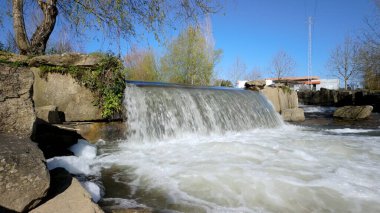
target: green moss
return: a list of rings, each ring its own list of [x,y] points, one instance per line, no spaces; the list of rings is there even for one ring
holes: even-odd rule
[[[12,67],[25,67],[29,65],[26,62],[22,61],[17,61],[13,62],[5,59],[0,59],[0,63],[6,64]]]
[[[125,70],[120,60],[112,55],[110,54],[102,54],[100,63],[95,67],[85,67],[71,66],[67,67],[55,66],[40,66],[40,77],[45,78],[48,73],[70,74],[76,81],[93,92],[97,94],[98,99],[95,104],[102,109],[102,118],[112,118],[116,113],[120,113],[122,109],[123,94],[125,86]],[[96,53],[97,56],[101,54],[100,53]]]

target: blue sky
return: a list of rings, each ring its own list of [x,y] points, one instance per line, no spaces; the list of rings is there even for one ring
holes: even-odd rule
[[[223,50],[223,55],[216,68],[221,78],[227,78],[233,64],[238,57],[246,65],[247,71],[251,71],[254,67],[259,67],[265,77],[270,77],[268,73],[273,56],[280,50],[287,52],[297,63],[294,75],[301,76],[307,75],[307,64],[308,32],[307,17],[312,15],[314,20],[313,31],[313,74],[326,78],[332,77],[326,66],[331,50],[343,41],[346,35],[355,37],[361,33],[365,27],[365,17],[370,18],[377,12],[373,0],[224,0],[222,11],[211,16],[216,47]],[[115,45],[105,39],[91,39],[101,34],[90,32],[86,41],[79,45],[82,51],[89,52],[112,49],[114,52],[118,52]],[[146,34],[136,40],[132,40],[134,44],[138,41],[140,46],[152,46],[160,55],[165,48],[154,40],[153,36]],[[121,54],[125,54],[130,46],[130,42],[121,41]],[[169,32],[165,38],[169,38],[178,34],[178,30]],[[0,40],[5,41],[5,34],[0,34]],[[7,22],[4,25],[9,27],[12,23]],[[59,34],[57,29],[52,36]]]
[[[313,70],[312,74],[320,76],[324,78],[332,77],[326,67],[326,63],[333,48],[344,40],[345,36],[349,35],[354,37],[359,34],[365,27],[365,17],[371,17],[376,11],[373,1],[367,0],[289,0],[285,1],[275,0],[243,0],[239,1],[231,1],[226,5],[226,9],[225,15],[221,14],[214,15],[212,19],[213,25],[214,35],[217,47],[223,49],[224,55],[217,69],[228,70],[234,60],[238,57],[246,63],[248,71],[257,66],[264,70],[269,69],[273,57],[279,50],[283,50],[293,57],[297,64],[294,75],[303,76],[307,75],[308,26],[307,23],[307,16],[313,16],[314,22],[313,31]]]

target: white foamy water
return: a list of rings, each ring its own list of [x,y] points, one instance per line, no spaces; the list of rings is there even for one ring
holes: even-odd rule
[[[305,113],[322,113],[331,112],[331,113],[335,111],[336,109],[336,107],[326,107],[322,106],[306,105],[300,105],[301,108],[303,108]]]
[[[327,132],[290,126],[282,126],[272,129],[256,129],[242,132],[203,136],[192,134],[180,138],[153,143],[121,142],[118,146],[119,151],[102,155],[96,161],[96,166],[106,168],[113,166],[121,167],[122,171],[116,174],[114,179],[131,187],[129,196],[148,206],[161,210],[170,210],[182,212],[380,212],[380,137],[326,134]]]
[[[326,130],[327,132],[338,133],[336,134],[352,133],[352,134],[359,133],[365,133],[369,132],[378,131],[374,129],[356,129],[348,128],[344,128],[342,129],[330,129]]]

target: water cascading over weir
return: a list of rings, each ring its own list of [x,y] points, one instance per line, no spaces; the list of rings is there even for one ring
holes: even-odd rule
[[[171,84],[139,82],[129,82],[125,90],[125,98],[124,103],[127,111],[128,141],[150,141],[161,140],[171,138],[178,138],[185,135],[194,133],[202,135],[213,134],[222,134],[229,131],[242,131],[257,128],[272,128],[282,125],[282,120],[265,97],[259,92],[231,88],[211,87],[194,87]]]

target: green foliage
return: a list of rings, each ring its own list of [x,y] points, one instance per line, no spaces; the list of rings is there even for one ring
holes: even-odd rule
[[[132,49],[131,53],[127,54],[125,58],[127,77],[128,80],[152,81],[159,81],[160,79],[159,71],[156,62],[155,57],[153,51],[149,50],[139,50],[136,48],[132,48]]]
[[[227,80],[217,80],[214,82],[214,86],[229,87],[233,87],[233,83],[231,81]]]
[[[97,94],[98,98],[96,105],[98,105],[102,110],[102,118],[111,118],[117,113],[121,112],[122,110],[123,93],[125,86],[125,71],[123,66],[119,59],[110,54],[102,54],[102,58],[99,64],[95,67],[83,67],[71,66],[67,67],[53,66],[40,66],[40,77],[46,77],[48,73],[52,73],[69,74],[81,84]]]
[[[161,68],[164,79],[166,81],[174,83],[181,83],[195,85],[209,85],[212,77],[215,64],[221,56],[221,50],[214,50],[213,47],[208,44],[205,37],[202,33],[199,27],[189,27],[186,31],[182,32],[177,39],[176,39],[169,45],[167,54],[161,59]]]

